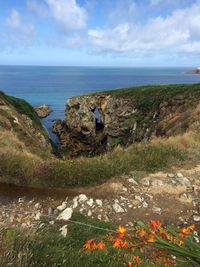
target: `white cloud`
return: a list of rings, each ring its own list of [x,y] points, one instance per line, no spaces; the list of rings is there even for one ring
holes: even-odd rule
[[[48,6],[44,3],[40,2],[42,1],[38,2],[37,0],[27,0],[27,6],[28,10],[32,11],[38,14],[39,16],[44,17],[48,16],[49,14]]]
[[[18,31],[22,33],[30,35],[31,34],[34,32],[34,26],[32,24],[28,23],[24,23],[22,22],[22,18],[19,12],[15,9],[12,9],[10,13],[8,18],[7,18],[6,22],[8,26],[11,30]]]
[[[198,1],[190,7],[175,10],[171,15],[165,18],[161,16],[149,19],[145,24],[137,24],[129,22],[117,25],[114,27],[91,29],[88,31],[89,41],[96,50],[113,53],[133,54],[136,55],[138,54],[167,52],[170,53],[170,51],[176,52],[193,52],[200,53],[199,45],[200,43],[200,1]]]
[[[76,30],[80,30],[86,27],[87,17],[87,13],[85,8],[80,6],[76,1],[77,0],[45,0],[39,2],[38,0],[27,0],[27,5],[29,9],[29,10],[33,11],[39,15],[40,16],[47,16],[55,21],[58,30],[65,33],[71,31]]]
[[[49,7],[50,14],[55,20],[59,27],[62,31],[77,30],[79,30],[85,28],[86,24],[87,17],[86,10],[78,5],[75,0],[45,0]]]

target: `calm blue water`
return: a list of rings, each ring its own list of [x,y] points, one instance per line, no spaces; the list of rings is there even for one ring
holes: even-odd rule
[[[186,74],[187,68],[107,68],[85,67],[57,67],[13,66],[0,66],[0,89],[7,93],[24,99],[31,103],[34,106],[45,104],[49,104],[54,111],[50,116],[43,120],[43,122],[48,129],[53,139],[56,141],[55,137],[51,132],[52,120],[64,117],[65,104],[68,98],[72,96],[92,92],[108,89],[133,86],[135,85],[158,84],[191,83],[200,82],[200,75]]]

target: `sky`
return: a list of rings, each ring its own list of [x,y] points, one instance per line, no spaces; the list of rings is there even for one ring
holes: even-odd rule
[[[188,66],[192,66],[196,67],[200,65],[200,0],[0,0],[0,65],[25,65],[66,66],[105,66],[128,67],[141,67]]]

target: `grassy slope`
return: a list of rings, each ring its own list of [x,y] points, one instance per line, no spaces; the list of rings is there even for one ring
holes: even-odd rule
[[[45,150],[40,148],[43,146],[41,140],[42,137],[45,140],[43,142],[49,143],[49,137],[46,129],[42,126],[41,122],[36,113],[31,105],[22,99],[17,98],[7,95],[0,91],[0,102],[2,99],[4,103],[6,103],[5,107],[0,108],[0,126],[1,130],[0,135],[0,154],[3,153],[19,154],[20,153],[31,154],[34,156],[48,157],[50,153],[50,146]],[[19,123],[13,122],[16,117]],[[40,134],[40,138],[39,140],[38,134]],[[21,116],[25,114],[25,117]],[[30,119],[30,122],[27,120]]]
[[[199,101],[200,97],[200,83],[195,83],[197,84],[185,84],[163,85],[153,85],[133,87],[127,88],[110,90],[106,91],[100,92],[100,94],[109,94],[113,96],[113,97],[122,98],[126,98],[131,99],[134,104],[136,108],[145,110],[146,111],[151,111],[156,110],[161,102],[165,101],[169,101],[174,98],[180,95],[184,97],[185,96],[189,98],[191,97],[194,101],[193,103],[194,105]]]

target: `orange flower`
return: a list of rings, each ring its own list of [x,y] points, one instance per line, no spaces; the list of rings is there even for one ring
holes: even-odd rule
[[[92,242],[96,239],[91,239],[87,241],[84,246],[86,248],[84,249],[91,250],[91,246]]]
[[[120,235],[120,237],[124,237],[127,230],[125,230],[127,229],[122,226],[119,226],[117,230],[117,231]]]
[[[138,234],[140,237],[144,237],[146,234],[146,230],[142,228],[139,232]]]
[[[194,223],[193,225],[189,226],[187,228],[183,228],[179,231],[183,234],[189,234],[193,232],[195,228],[195,227]]]
[[[122,242],[124,241],[121,242],[121,247],[124,248],[128,249],[127,248],[129,247],[129,243],[126,241]]]
[[[113,249],[114,248],[120,248],[121,246],[122,240],[118,238],[114,239]]]
[[[137,256],[133,256],[133,260],[134,260],[136,264],[135,267],[138,267],[140,262],[141,264],[143,261],[140,257],[136,255]]]
[[[132,262],[130,261],[128,261],[128,267],[132,267]]]
[[[96,243],[93,243],[92,247],[91,245],[91,250],[95,250],[99,248],[98,247]]]
[[[105,249],[106,246],[104,242],[102,241],[100,241],[97,245],[98,249],[102,250]]]
[[[149,234],[147,242],[152,243],[156,242],[156,239],[154,235],[153,234]]]
[[[187,228],[189,229],[193,232],[195,229],[195,224],[192,225]]]

